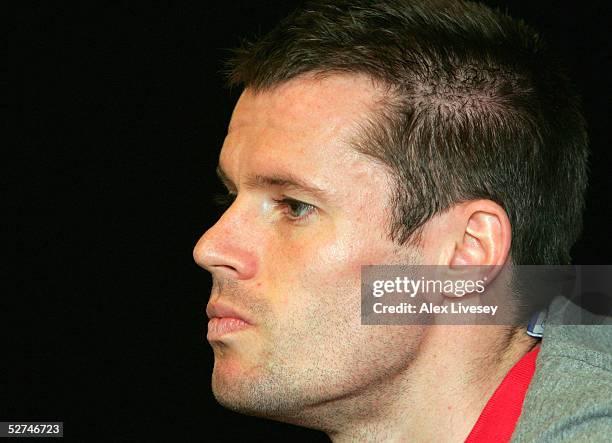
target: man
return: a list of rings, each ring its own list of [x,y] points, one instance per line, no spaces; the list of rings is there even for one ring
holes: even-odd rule
[[[219,159],[218,174],[228,189],[231,206],[195,246],[194,259],[214,276],[207,312],[209,319],[208,339],[214,350],[213,392],[220,403],[233,410],[323,430],[335,441],[484,441],[570,439],[601,441],[610,429],[610,328],[591,327],[588,341],[578,325],[571,330],[550,328],[550,346],[525,333],[525,327],[425,325],[363,326],[360,317],[361,270],[364,265],[399,264],[498,268],[508,265],[569,264],[569,250],[579,234],[586,178],[587,139],[576,96],[543,49],[536,34],[520,22],[478,4],[459,1],[354,1],[314,2],[284,20],[266,37],[237,51],[229,73],[230,85],[243,85]],[[513,300],[520,320],[540,307],[526,299]],[[571,388],[575,383],[585,386],[577,395]],[[572,351],[580,363],[567,360]]]

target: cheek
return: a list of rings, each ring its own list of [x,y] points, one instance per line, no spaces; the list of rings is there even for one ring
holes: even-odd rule
[[[354,211],[355,216],[341,220],[327,221],[312,227],[288,227],[278,230],[274,236],[268,238],[262,255],[262,274],[258,280],[262,285],[257,292],[273,300],[274,310],[278,309],[277,314],[291,310],[293,304],[300,305],[303,310],[307,302],[313,305],[324,303],[360,303],[361,265],[390,263],[395,250],[392,244],[386,239],[380,223],[363,215],[369,213],[364,209]]]
[[[347,292],[355,292],[359,287],[360,272],[359,257],[353,256],[354,245],[347,241],[338,238],[331,232],[324,234],[318,231],[317,235],[309,236],[305,235],[289,238],[285,237],[268,245],[271,249],[269,253],[264,255],[265,261],[262,268],[263,272],[259,279],[257,293],[268,300],[274,317],[280,322],[295,322],[290,329],[296,332],[308,324],[310,328],[320,320],[319,314],[329,313],[331,305],[342,302],[341,298],[347,296]],[[351,291],[347,291],[347,286],[355,288]]]
[[[320,273],[332,272],[335,280],[340,281],[352,280],[360,281],[361,267],[365,265],[382,264],[389,262],[394,251],[392,245],[381,239],[380,234],[374,226],[365,225],[361,230],[356,221],[355,224],[346,236],[332,243],[321,245],[317,250],[316,263],[320,265]]]
[[[340,278],[344,279],[351,275],[359,274],[362,260],[358,244],[351,238],[339,238],[333,235],[319,235],[311,237],[305,237],[299,241],[284,241],[273,249],[274,253],[268,255],[266,268],[273,280],[293,285],[303,283],[306,276],[312,283],[325,286]]]
[[[393,262],[394,246],[384,238],[382,233],[370,224],[366,225],[355,221],[344,225],[335,226],[335,229],[319,230],[312,236],[308,230],[303,230],[303,234],[287,237],[268,245],[270,253],[266,254],[264,269],[267,276],[264,280],[270,282],[275,281],[280,284],[328,287],[349,281],[359,284],[362,265],[381,264]]]

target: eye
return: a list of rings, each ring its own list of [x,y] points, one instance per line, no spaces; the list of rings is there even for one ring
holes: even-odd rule
[[[306,219],[315,212],[316,207],[307,203],[292,199],[288,198],[284,198],[282,199],[274,200],[276,204],[285,214],[287,218],[293,221],[302,221]]]

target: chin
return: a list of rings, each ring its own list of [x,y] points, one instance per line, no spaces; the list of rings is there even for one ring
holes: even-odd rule
[[[248,374],[246,370],[236,362],[224,359],[215,361],[212,377],[212,391],[215,398],[221,405],[231,410],[242,413],[252,415],[256,415],[259,408],[260,399],[254,398],[259,390],[257,388],[258,382],[253,373]]]
[[[262,395],[257,387],[246,383],[233,383],[219,380],[213,377],[212,389],[214,397],[221,406],[238,413],[267,418],[278,418],[282,410],[281,405],[274,399],[279,395],[266,396]]]
[[[231,368],[216,363],[213,371],[212,382],[212,389],[214,397],[221,406],[238,413],[297,424],[295,420],[295,412],[301,410],[304,406],[297,400],[300,396],[288,395],[288,389],[278,378],[271,375],[267,376],[260,374],[247,373],[237,371],[235,367]]]

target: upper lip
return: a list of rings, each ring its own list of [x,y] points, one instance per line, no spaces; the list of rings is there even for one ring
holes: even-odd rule
[[[216,318],[235,318],[243,321],[250,324],[251,323],[247,318],[232,307],[216,303],[213,304],[209,303],[206,308],[206,313],[209,319]]]

